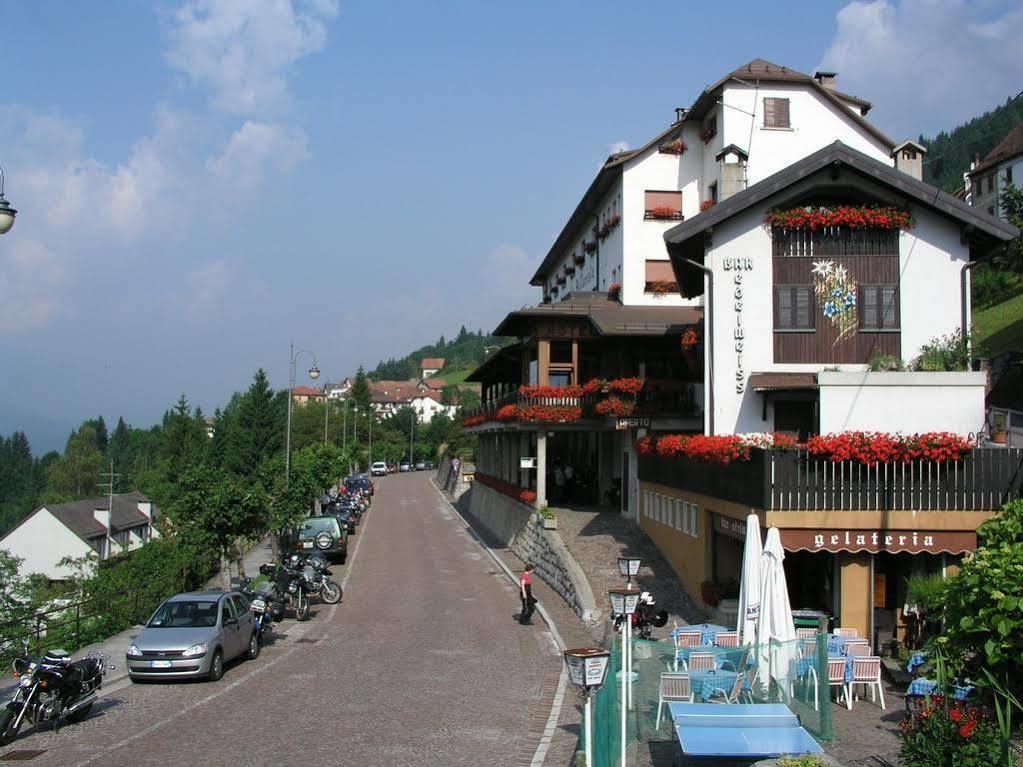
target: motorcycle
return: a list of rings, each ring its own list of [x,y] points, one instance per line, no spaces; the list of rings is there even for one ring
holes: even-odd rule
[[[266,645],[273,632],[272,623],[282,621],[284,616],[284,602],[276,598],[275,588],[271,585],[257,591],[250,588],[250,583],[247,579],[242,581],[240,589],[249,601],[255,620],[257,639],[260,645]]]
[[[301,572],[303,580],[307,583],[309,588],[308,593],[309,597],[318,598],[325,604],[335,604],[341,601],[343,594],[341,586],[328,577],[333,574],[325,558],[319,554],[304,555],[300,554],[293,554],[289,564],[290,569]]]
[[[651,638],[653,628],[659,628],[665,626],[669,617],[666,610],[655,611],[655,602],[650,593],[643,591],[640,596],[636,610],[631,617],[632,627],[632,635],[637,638],[647,640]],[[621,632],[625,616],[617,615],[614,620],[614,628],[617,633]]]
[[[20,729],[26,722],[33,725],[48,721],[56,728],[63,722],[77,723],[85,719],[97,699],[104,675],[108,667],[103,653],[92,653],[84,659],[72,662],[67,652],[59,649],[49,650],[43,658],[29,658],[26,645],[24,656],[15,658],[12,664],[14,675],[20,679],[13,697],[0,712],[0,747],[14,741]]]
[[[269,577],[273,580],[277,594],[280,596],[283,606],[293,608],[297,621],[306,621],[309,616],[309,601],[308,594],[310,587],[300,571],[295,571],[284,565],[265,564],[260,566],[260,573]]]

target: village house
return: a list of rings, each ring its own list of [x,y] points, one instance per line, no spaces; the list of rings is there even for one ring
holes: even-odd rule
[[[320,402],[324,400],[325,396],[324,391],[310,386],[298,385],[293,388],[291,392],[292,399],[295,404],[303,405],[309,402]]]
[[[391,416],[404,407],[409,407],[414,410],[420,423],[428,423],[439,413],[450,415],[453,408],[442,404],[440,392],[410,381],[380,381],[370,383],[371,395],[371,406],[375,414],[382,419]]]
[[[105,497],[58,504],[47,504],[36,510],[17,527],[0,540],[0,548],[24,560],[20,568],[23,575],[38,573],[53,581],[65,580],[75,574],[75,569],[61,563],[65,558],[78,559],[93,555],[99,562],[120,553],[137,549],[160,534],[154,525],[161,513],[142,493],[132,492]]]
[[[916,491],[894,498],[893,477],[871,475],[873,495],[844,475],[806,479],[807,466],[819,468],[803,451],[752,450],[748,460],[688,467],[685,459],[642,454],[635,446],[644,437],[672,434],[724,435],[780,432],[804,442],[811,435],[852,431],[977,433],[984,425],[984,374],[966,371],[903,372],[931,339],[970,328],[969,268],[1017,235],[1016,230],[921,181],[923,148],[910,141],[897,145],[864,120],[871,104],[837,90],[835,73],[804,74],[757,59],[711,85],[668,127],[641,148],[608,157],[531,280],[543,292],[540,305],[511,312],[494,332],[518,340],[492,355],[468,378],[481,384],[483,405],[465,415],[464,426],[480,435],[476,472],[495,481],[473,493],[473,503],[499,503],[494,487],[519,488],[536,506],[581,503],[622,511],[646,529],[692,592],[739,569],[742,521],[752,508],[764,526],[781,527],[790,582],[807,588],[793,596],[794,605],[824,610],[867,635],[880,626],[896,631],[908,573],[939,571],[976,544],[975,528],[1000,507],[1018,451],[976,451],[942,467],[946,473],[903,476]],[[574,468],[572,485],[556,480],[566,464]]]
[[[445,358],[424,358],[421,362],[421,377],[427,379],[441,372],[445,365]]]
[[[1006,135],[1004,139],[981,160],[972,164],[970,171],[965,175],[968,182],[967,194],[970,204],[986,212],[990,215],[1005,219],[1005,214],[1000,203],[1001,196],[1008,187],[1023,185],[1023,125],[1018,125]]]

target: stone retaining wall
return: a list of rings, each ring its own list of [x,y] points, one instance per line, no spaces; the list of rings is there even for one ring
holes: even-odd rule
[[[584,573],[568,551],[556,530],[544,530],[538,516],[531,508],[502,494],[491,488],[478,484],[473,484],[467,507],[468,514],[498,543],[507,547],[521,560],[535,564],[535,573],[563,598],[586,624],[592,625],[601,620],[601,613],[597,610],[590,585]]]
[[[443,490],[450,493],[456,502],[469,488],[469,484],[463,480],[466,474],[471,476],[474,471],[474,465],[463,461],[458,477],[454,473],[452,467],[452,459],[446,455],[441,461],[436,472],[436,484]]]

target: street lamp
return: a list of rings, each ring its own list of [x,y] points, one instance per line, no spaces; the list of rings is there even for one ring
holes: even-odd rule
[[[290,347],[290,362],[287,419],[286,448],[286,489],[289,485],[290,479],[290,453],[291,431],[293,391],[296,383],[296,367],[298,359],[304,354],[310,355],[313,359],[313,364],[308,371],[309,379],[316,380],[320,374],[315,353],[307,350],[300,350],[296,353],[293,342]]]
[[[2,167],[0,167],[0,235],[5,234],[13,227],[14,222],[17,211],[10,206],[4,196],[4,176]]]
[[[621,575],[628,577],[628,588],[632,590],[632,577],[638,574],[641,563],[640,558],[623,557],[619,557],[617,561],[619,569]]]
[[[621,689],[621,763],[622,767],[626,764],[627,708],[631,705],[632,693],[631,644],[631,631],[632,617],[638,606],[639,595],[636,591],[629,589],[613,589],[608,592],[612,610],[612,617],[621,616],[622,620],[622,668],[620,675],[622,680]]]
[[[562,651],[571,682],[583,690],[585,700],[584,711],[584,733],[585,763],[586,767],[592,767],[592,726],[591,693],[602,686],[605,680],[610,656],[610,652],[596,648],[580,648]]]

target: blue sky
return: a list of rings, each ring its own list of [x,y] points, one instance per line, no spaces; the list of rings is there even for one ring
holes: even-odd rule
[[[1017,93],[1023,82],[1023,10],[1008,2],[959,3],[952,0],[746,4],[563,2],[335,2],[331,0],[175,0],[93,3],[37,0],[3,6],[4,86],[0,100],[0,160],[18,223],[0,242],[0,434],[24,428],[36,450],[58,448],[80,420],[102,413],[111,423],[121,414],[133,425],[149,425],[183,393],[210,413],[264,366],[276,386],[286,386],[289,339],[316,352],[325,377],[336,378],[466,327],[491,329],[508,309],[537,299],[526,283],[601,162],[615,144],[636,146],[667,125],[675,107],[689,105],[707,84],[756,56],[811,73],[819,65],[839,71],[839,88],[875,102],[870,119],[897,139],[953,126]]]

